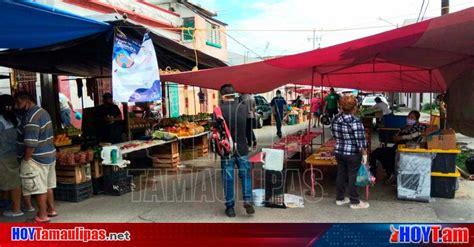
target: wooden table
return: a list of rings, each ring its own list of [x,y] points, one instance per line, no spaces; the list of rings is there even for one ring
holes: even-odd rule
[[[315,196],[315,183],[314,172],[313,168],[316,166],[320,166],[335,167],[337,166],[337,162],[335,158],[336,157],[333,157],[329,159],[321,159],[317,158],[319,153],[322,152],[319,148],[315,153],[309,156],[305,161],[306,164],[310,166],[311,178],[311,195]]]
[[[176,138],[175,140],[163,141],[165,140],[153,140],[147,141],[141,140],[137,140],[125,142],[114,144],[116,146],[121,150],[121,154],[123,155],[142,150],[157,146],[164,145],[169,143],[176,142]],[[134,145],[138,145],[137,146],[132,148],[122,149],[125,146],[130,144]]]

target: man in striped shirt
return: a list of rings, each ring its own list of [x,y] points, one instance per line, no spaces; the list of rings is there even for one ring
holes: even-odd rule
[[[52,189],[56,187],[56,174],[55,170],[56,152],[53,139],[54,134],[50,116],[46,110],[36,105],[31,96],[27,93],[20,92],[15,95],[15,107],[20,117],[20,122],[18,127],[17,144],[17,154],[21,164],[20,175],[22,182],[22,191],[25,196],[36,195],[37,204],[39,208],[37,216],[35,222],[49,222],[49,217],[53,217],[57,215],[54,205],[54,198]]]

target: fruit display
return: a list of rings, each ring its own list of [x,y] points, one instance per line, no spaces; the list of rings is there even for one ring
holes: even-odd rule
[[[190,123],[186,121],[182,122],[184,123],[179,123],[174,126],[170,127],[165,127],[163,131],[175,134],[179,137],[191,136],[199,134],[205,132],[205,127],[202,126],[195,123]]]
[[[55,146],[63,146],[70,145],[72,144],[72,140],[70,139],[68,135],[64,134],[57,134],[54,138],[54,142]]]
[[[85,164],[85,163],[93,161],[94,157],[94,151],[92,150],[88,150],[86,151],[77,152],[67,151],[63,151],[57,152],[57,164],[60,165],[72,166],[76,165]]]
[[[70,137],[75,136],[79,136],[81,134],[81,130],[76,128],[73,126],[68,126],[64,128],[65,134]]]

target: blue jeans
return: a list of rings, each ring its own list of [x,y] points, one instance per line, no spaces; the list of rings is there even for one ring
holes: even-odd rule
[[[71,111],[68,109],[64,109],[66,110],[61,110],[60,114],[62,122],[64,126],[69,126],[73,125],[71,123]]]
[[[251,166],[248,160],[248,156],[232,156],[228,158],[222,158],[221,160],[222,176],[223,180],[226,203],[225,204],[227,208],[233,208],[235,204],[234,197],[234,187],[235,165],[237,164],[242,185],[242,189],[243,199],[246,202],[252,202],[252,187]]]

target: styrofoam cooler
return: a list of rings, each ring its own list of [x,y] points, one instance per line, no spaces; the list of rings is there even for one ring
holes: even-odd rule
[[[430,153],[421,153],[399,152],[398,163],[399,169],[397,179],[397,193],[399,199],[429,202],[431,191],[431,166],[433,155]]]
[[[252,191],[253,197],[253,201],[255,206],[257,206],[262,207],[266,205],[264,205],[265,193],[265,189],[255,189]]]
[[[283,170],[284,158],[284,150],[276,149],[263,148],[261,152],[265,155],[264,158],[264,164],[263,168],[266,170],[278,171],[282,171]]]

